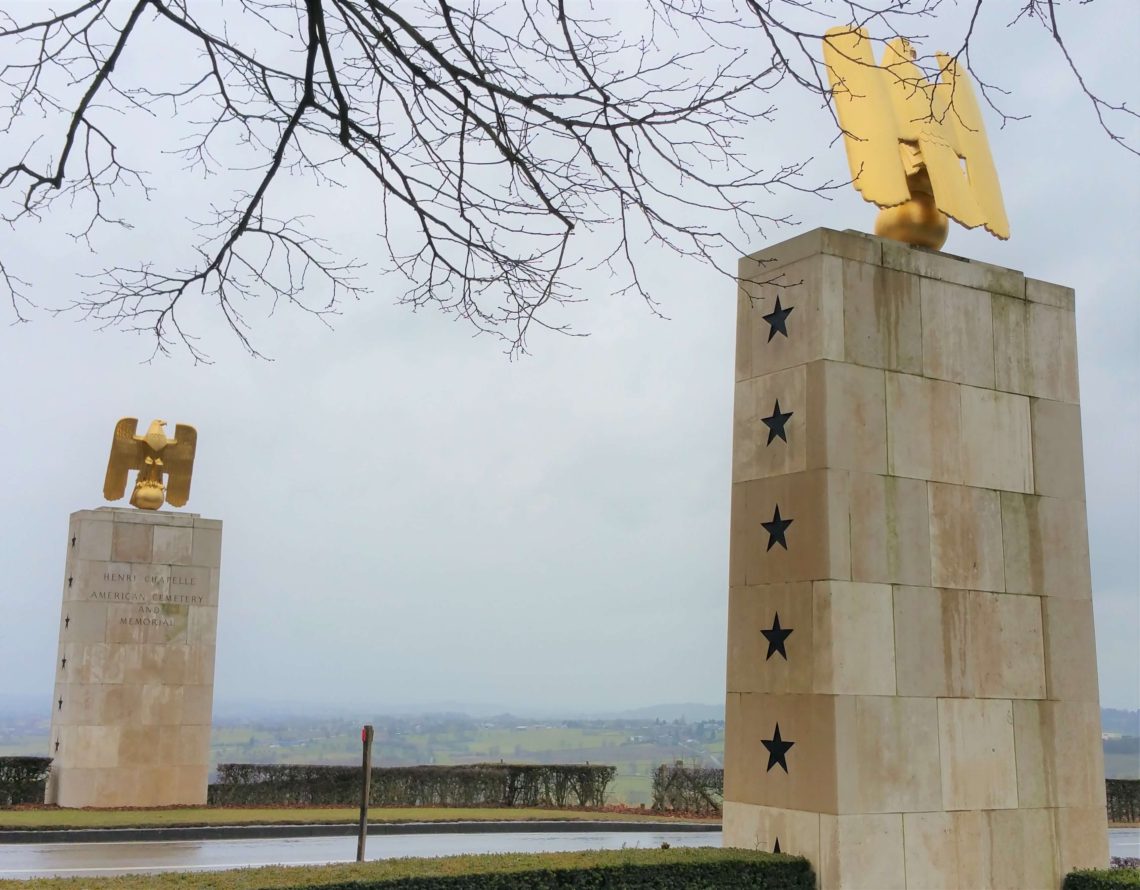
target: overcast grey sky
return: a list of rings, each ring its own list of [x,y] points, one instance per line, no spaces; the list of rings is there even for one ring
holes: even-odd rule
[[[511,363],[498,343],[451,319],[394,305],[399,290],[371,270],[372,297],[346,307],[331,331],[302,314],[249,309],[259,346],[273,361],[251,359],[207,310],[191,319],[215,364],[195,367],[184,354],[146,364],[150,342],[40,312],[26,325],[0,326],[0,453],[5,479],[0,528],[0,692],[50,695],[68,514],[102,505],[101,485],[113,423],[122,416],[192,423],[200,433],[190,510],[225,522],[216,683],[217,700],[280,700],[373,706],[489,703],[517,709],[600,711],[668,701],[722,702],[724,690],[735,292],[732,283],[710,269],[663,253],[645,271],[668,321],[655,317],[635,297],[609,297],[604,277],[591,282],[588,301],[560,311],[586,339],[536,333],[529,356]],[[989,131],[1014,236],[1006,243],[953,226],[947,250],[1077,288],[1077,317],[1090,539],[1103,705],[1140,707],[1140,489],[1138,163],[1097,129],[1092,110],[1044,38],[1005,30],[1003,18],[983,18],[975,53],[1031,119]],[[1121,99],[1134,87],[1137,7],[1127,0],[1086,7],[1068,37],[1090,83]],[[751,148],[759,165],[813,154],[811,177],[844,178],[847,165],[824,112],[789,93],[778,116]],[[65,304],[90,257],[50,220],[3,234],[3,252],[36,270],[37,300]],[[376,251],[376,198],[364,190],[310,195],[321,234],[364,257]],[[770,232],[759,248],[815,226],[871,230],[875,210],[849,188],[828,202],[806,195],[777,193],[769,206],[795,214],[800,229]],[[110,233],[99,247],[161,257],[173,252],[168,218],[202,186],[194,180],[154,201],[135,231]],[[134,150],[154,152],[149,130]]]

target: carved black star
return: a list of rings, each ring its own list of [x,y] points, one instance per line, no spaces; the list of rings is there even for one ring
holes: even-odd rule
[[[67,664],[67,659],[65,656],[61,661],[61,666],[64,670],[65,669]]]
[[[68,588],[72,587],[73,580],[73,576],[69,576],[68,581]]]
[[[781,851],[778,835],[775,840],[775,841],[772,853],[779,854],[783,851]]]
[[[791,306],[786,308],[782,307],[779,296],[776,296],[775,306],[772,312],[761,317],[770,325],[770,330],[768,338],[768,343],[772,340],[777,332],[788,338],[787,323],[787,317],[795,308]]]
[[[63,699],[61,697],[58,701],[58,710],[62,710]]]
[[[771,521],[762,523],[763,528],[769,533],[769,540],[765,551],[770,551],[777,542],[786,550],[788,549],[785,534],[788,528],[794,521],[793,519],[783,519],[781,516],[778,504],[777,504]]]
[[[65,617],[65,629],[69,626],[70,620],[70,619],[69,615]]]
[[[776,611],[772,627],[761,632],[768,642],[768,649],[766,660],[770,659],[777,651],[787,662],[787,655],[785,649],[785,642],[788,636],[793,632],[793,628],[781,628],[778,612]]]
[[[54,748],[55,752],[58,752],[60,744],[61,743],[57,740],[54,744]]]
[[[74,535],[71,540],[71,547],[74,548],[76,544],[77,539]]]
[[[787,774],[788,770],[786,759],[787,752],[795,743],[782,740],[778,721],[774,733],[773,738],[769,740],[760,740],[768,751],[769,757],[767,771],[771,771],[778,764]]]
[[[769,417],[761,418],[763,423],[767,426],[769,431],[766,445],[770,445],[777,436],[786,443],[788,441],[786,435],[785,427],[787,422],[794,412],[781,413],[779,400],[777,399],[772,413]]]

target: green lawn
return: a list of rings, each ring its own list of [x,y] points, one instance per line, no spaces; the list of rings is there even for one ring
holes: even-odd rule
[[[292,824],[354,822],[359,818],[359,810],[354,808],[179,808],[116,810],[82,810],[47,808],[22,809],[0,809],[0,829],[149,827],[245,824]],[[371,808],[369,823],[430,821],[493,820],[526,821],[549,819],[566,820],[616,820],[649,821],[670,818],[651,814],[573,810],[506,808]]]
[[[593,869],[590,886],[599,886],[599,874],[628,874],[633,869],[685,869],[690,876],[684,887],[726,886],[722,881],[695,880],[694,871],[703,867],[713,874],[746,875],[749,886],[811,887],[814,883],[808,864],[799,858],[754,851],[707,849],[638,849],[538,854],[497,854],[425,859],[394,859],[342,865],[289,867],[275,866],[219,872],[178,873],[100,878],[65,878],[22,880],[0,880],[0,890],[202,890],[281,890],[285,888],[392,886],[389,882],[404,881],[396,886],[422,886],[433,879],[480,875],[489,875],[492,879],[479,884],[484,887],[529,886],[528,875],[547,876],[556,871]],[[772,882],[755,878],[771,874]],[[542,886],[554,885],[547,877]],[[644,880],[635,886],[650,886]],[[571,886],[559,880],[558,886]]]

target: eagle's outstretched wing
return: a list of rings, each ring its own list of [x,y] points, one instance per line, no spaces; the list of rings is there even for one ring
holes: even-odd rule
[[[192,426],[177,424],[175,430],[175,435],[163,451],[162,458],[167,474],[166,501],[173,506],[180,507],[185,505],[189,497],[193,463],[196,447],[196,430]]]
[[[899,152],[899,133],[883,73],[873,57],[871,39],[863,28],[838,27],[828,30],[824,40],[824,59],[828,72],[836,113],[844,133],[847,155],[854,184],[865,200],[886,208],[902,204],[911,198],[904,167]]]
[[[1004,241],[1010,237],[1010,231],[997,173],[986,134],[981,111],[968,75],[961,73],[957,62],[940,52],[937,56],[942,72],[939,87],[947,96],[948,110],[945,122],[954,134],[958,153],[965,159],[966,173],[973,198],[980,210],[983,224],[987,231]]]
[[[122,418],[116,424],[109,457],[103,492],[106,500],[120,500],[124,494],[129,472],[139,467],[139,443],[135,438],[138,423],[137,418]]]

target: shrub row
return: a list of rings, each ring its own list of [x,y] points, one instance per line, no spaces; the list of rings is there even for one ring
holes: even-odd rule
[[[1106,783],[1106,789],[1108,816],[1109,822],[1140,822],[1140,780],[1134,779],[1108,779]]]
[[[1067,875],[1062,885],[1062,890],[1135,890],[1140,887],[1140,868],[1115,868],[1104,870],[1083,870],[1075,871]]]
[[[43,803],[47,778],[52,760],[50,758],[21,756],[23,757],[0,757],[0,806],[9,806],[32,803]]]
[[[687,767],[679,762],[673,765],[662,764],[654,771],[652,785],[652,808],[654,812],[679,812],[706,815],[715,815],[721,812],[723,800],[724,774],[723,769]]]
[[[587,765],[480,764],[451,766],[379,767],[372,769],[370,803],[377,806],[528,807],[603,806],[607,789],[616,774],[616,767]],[[218,783],[210,785],[208,801],[211,805],[353,805],[360,801],[360,767],[339,766],[218,764]]]

